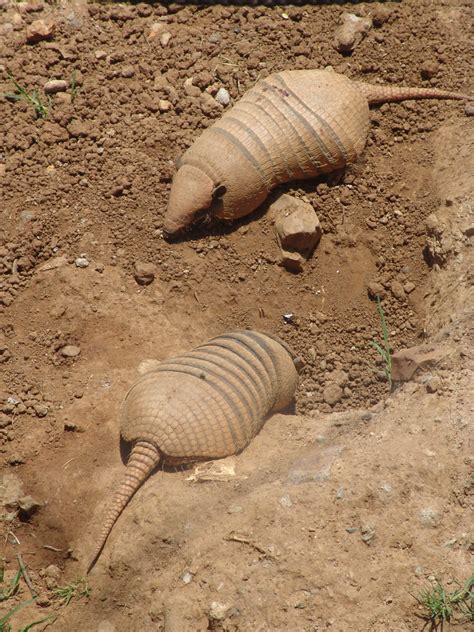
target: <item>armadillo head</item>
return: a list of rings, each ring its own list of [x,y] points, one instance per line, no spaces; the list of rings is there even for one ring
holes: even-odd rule
[[[174,177],[171,189],[167,211],[165,215],[163,229],[165,236],[172,236],[189,227],[209,209],[212,205],[215,186],[211,178],[200,169],[188,164],[184,164],[179,168]]]

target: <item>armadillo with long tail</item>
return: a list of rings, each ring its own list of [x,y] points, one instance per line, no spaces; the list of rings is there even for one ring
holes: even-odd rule
[[[293,70],[275,73],[258,82],[229,110],[217,121],[203,132],[180,159],[172,185],[163,227],[165,236],[172,236],[191,226],[198,218],[214,216],[225,219],[235,219],[249,214],[263,202],[273,188],[282,183],[310,178],[342,168],[358,159],[366,143],[369,127],[369,104],[415,99],[470,99],[467,95],[430,88],[417,88],[374,85],[355,81],[330,70]]]
[[[260,430],[270,412],[284,409],[293,399],[302,362],[285,343],[273,335],[250,330],[242,330],[221,335],[188,352],[158,364],[156,368],[145,374],[130,388],[122,404],[121,437],[131,444],[131,452],[124,475],[113,496],[87,572],[91,570],[98,558],[114,524],[135,492],[159,463],[180,464],[203,460],[217,459],[236,454],[245,448]]]

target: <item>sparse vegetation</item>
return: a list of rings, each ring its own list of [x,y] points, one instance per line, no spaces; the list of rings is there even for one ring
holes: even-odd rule
[[[14,101],[23,101],[33,106],[37,118],[47,118],[49,111],[50,99],[47,106],[41,99],[38,90],[35,89],[29,94],[26,89],[18,83],[18,81],[9,73],[7,74],[15,87],[18,93],[5,95],[7,99]]]
[[[54,594],[60,597],[62,601],[63,605],[67,606],[71,601],[74,597],[89,597],[91,590],[87,582],[84,578],[80,578],[64,586],[54,589]]]
[[[389,340],[389,333],[384,311],[379,296],[377,296],[377,308],[382,328],[383,342],[382,344],[372,339],[371,344],[382,358],[384,365],[384,374],[391,390],[392,386],[392,351]]]
[[[456,619],[460,622],[474,621],[474,573],[467,581],[463,587],[457,583],[458,589],[450,592],[446,589],[439,580],[433,585],[421,592],[415,599],[426,610],[421,616],[431,623],[434,629],[441,628],[445,622],[450,622]]]

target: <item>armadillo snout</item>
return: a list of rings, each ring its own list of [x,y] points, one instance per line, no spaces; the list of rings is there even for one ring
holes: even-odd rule
[[[177,234],[194,223],[200,213],[211,206],[213,199],[214,182],[202,171],[192,165],[187,164],[180,167],[175,176],[172,184],[168,206],[164,221],[163,230],[165,236],[172,236]]]

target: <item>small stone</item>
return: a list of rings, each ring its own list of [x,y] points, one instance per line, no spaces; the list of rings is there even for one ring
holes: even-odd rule
[[[170,101],[162,99],[161,98],[158,102],[158,108],[160,112],[165,112],[169,111],[172,107],[172,105]]]
[[[103,50],[96,50],[94,53],[96,59],[99,60],[105,59],[107,56],[107,52]]]
[[[215,97],[215,100],[219,103],[224,106],[228,105],[230,102],[230,95],[227,89],[220,87]]]
[[[180,578],[183,583],[185,584],[189,584],[192,580],[193,578],[193,574],[188,571],[187,571],[183,573]]]
[[[71,345],[67,345],[63,347],[62,347],[60,351],[61,355],[64,357],[70,358],[77,357],[81,352],[81,350],[79,346]]]
[[[410,282],[406,282],[403,286],[404,291],[408,294],[409,294],[414,291],[416,287],[414,283],[409,281]]]
[[[162,33],[160,37],[160,43],[162,47],[166,47],[168,44],[172,36],[170,32],[169,31],[165,31],[167,32]]]
[[[166,24],[162,22],[155,22],[151,25],[147,38],[150,41],[157,39],[159,35],[163,33],[164,29],[166,28]]]
[[[439,63],[434,60],[426,60],[422,65],[420,69],[420,74],[423,80],[427,80],[433,78],[438,72],[440,67]]]
[[[384,4],[376,3],[375,6],[370,8],[370,14],[372,18],[374,26],[378,28],[388,21],[393,11],[393,8]]]
[[[35,601],[36,605],[37,605],[41,607],[48,607],[52,604],[50,600],[45,593],[40,595],[38,595]]]
[[[227,511],[229,514],[233,514],[242,512],[242,507],[239,505],[230,505]]]
[[[367,287],[368,295],[370,298],[375,300],[378,296],[381,299],[385,298],[386,292],[383,286],[379,283],[374,281],[375,282],[369,282],[368,286]]]
[[[6,428],[7,427],[12,424],[12,422],[11,418],[7,415],[5,414],[0,412],[0,429]]]
[[[423,526],[431,528],[436,528],[441,524],[442,516],[440,512],[432,508],[425,508],[420,511],[420,522]]]
[[[334,47],[338,52],[345,53],[352,53],[361,42],[373,25],[371,17],[359,17],[353,14],[343,13],[340,19],[340,27],[335,31],[334,42]]]
[[[51,579],[59,580],[61,576],[61,571],[57,565],[51,564],[45,569],[44,570],[43,575],[46,577],[53,578]]]
[[[229,607],[227,604],[223,604],[218,602],[212,602],[209,609],[209,616],[210,620],[215,621],[223,621],[225,618]]]
[[[331,406],[333,406],[340,401],[343,395],[343,389],[337,384],[333,383],[329,383],[323,390],[323,398],[325,402]]]
[[[397,281],[393,281],[390,285],[390,289],[393,296],[398,299],[401,300],[406,297],[405,296],[405,292],[401,283]]]
[[[44,90],[46,94],[54,94],[60,92],[64,92],[68,89],[68,85],[67,81],[63,80],[50,80],[44,84]]]
[[[81,268],[85,268],[89,266],[89,262],[87,258],[83,257],[79,257],[75,259],[75,263],[76,267]]]
[[[136,281],[139,285],[149,285],[154,281],[156,269],[154,265],[150,263],[140,262],[136,262],[134,266],[134,277]]]
[[[28,495],[23,497],[19,499],[18,504],[20,510],[19,514],[21,519],[27,519],[35,513],[42,507],[41,503],[35,501],[32,497]]]
[[[374,539],[376,534],[375,529],[370,525],[365,525],[361,527],[361,537],[362,541],[366,543],[368,545],[370,545]]]
[[[469,102],[465,105],[464,112],[467,117],[468,116],[474,116],[474,102]]]
[[[48,408],[45,405],[41,404],[35,404],[33,408],[35,412],[38,417],[43,417],[47,416],[48,412]]]
[[[27,27],[26,32],[26,39],[27,43],[32,44],[44,40],[48,40],[52,38],[56,30],[56,26],[54,22],[50,20],[35,20]]]
[[[278,502],[283,507],[289,508],[293,506],[293,503],[288,495],[285,495],[280,498]]]
[[[432,394],[437,392],[440,389],[441,385],[441,380],[439,376],[434,376],[425,384],[427,392]]]
[[[415,568],[414,572],[415,576],[419,578],[424,576],[424,570],[422,566],[421,565],[417,565]]]

